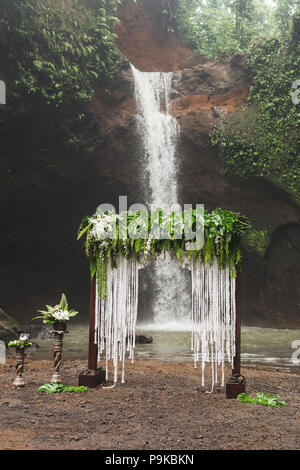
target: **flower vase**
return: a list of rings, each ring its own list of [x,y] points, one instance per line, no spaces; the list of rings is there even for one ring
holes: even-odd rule
[[[63,339],[64,333],[67,333],[66,328],[66,323],[62,322],[56,322],[53,324],[53,328],[54,328],[52,332],[54,336],[53,355],[53,361],[54,371],[52,377],[52,382],[57,383],[61,383],[61,380],[59,372],[60,367],[61,363],[62,350],[63,346]]]
[[[13,386],[18,387],[24,387],[25,383],[22,374],[23,376],[25,358],[26,354],[25,353],[26,347],[24,346],[17,346],[16,349],[16,363],[15,368],[16,366],[17,375],[13,383]]]

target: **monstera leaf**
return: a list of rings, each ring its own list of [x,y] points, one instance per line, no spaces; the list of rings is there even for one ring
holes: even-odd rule
[[[74,387],[61,384],[57,384],[57,383],[52,382],[43,385],[38,388],[38,392],[50,394],[54,393],[67,392],[71,392],[80,393],[86,391],[87,391],[87,387],[83,386]]]
[[[287,405],[287,403],[281,400],[280,399],[278,395],[272,396],[269,394],[265,394],[261,392],[257,393],[256,397],[252,397],[245,393],[242,393],[238,395],[237,400],[244,403],[248,403],[257,404],[265,406],[278,407],[282,407]]]

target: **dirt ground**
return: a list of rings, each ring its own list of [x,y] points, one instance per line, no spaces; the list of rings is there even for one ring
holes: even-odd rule
[[[15,374],[13,359],[9,359],[6,365],[0,365],[0,449],[41,449],[72,449],[139,450],[143,449],[160,450],[246,449],[300,449],[300,443],[300,375],[243,369],[243,373],[247,378],[247,392],[253,395],[260,391],[277,394],[289,404],[283,408],[272,408],[242,403],[225,398],[224,390],[218,387],[213,394],[206,394],[200,386],[200,370],[194,370],[191,363],[168,363],[139,360],[127,365],[126,384],[119,384],[113,389],[96,388],[81,394],[68,393],[47,395],[36,392],[39,385],[50,381],[52,370],[51,361],[28,361],[24,375],[26,386],[22,389],[13,389],[12,384]],[[64,384],[77,385],[78,374],[86,368],[86,362],[78,360],[64,361],[61,372]]]

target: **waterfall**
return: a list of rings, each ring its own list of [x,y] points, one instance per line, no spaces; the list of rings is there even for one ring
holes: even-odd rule
[[[141,161],[143,168],[142,181],[144,189],[145,204],[151,209],[162,208],[167,214],[178,208],[178,196],[176,150],[179,133],[179,127],[175,118],[169,114],[172,73],[152,72],[140,72],[131,64],[135,87],[135,95],[137,106],[137,113],[136,117],[138,134],[141,142]],[[176,327],[176,323],[180,322],[181,329],[185,327],[190,318],[191,307],[189,273],[185,273],[167,254],[165,260],[158,259],[154,266],[154,281],[153,316],[155,325],[167,329]]]

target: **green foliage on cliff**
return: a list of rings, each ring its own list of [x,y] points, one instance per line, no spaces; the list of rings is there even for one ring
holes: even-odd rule
[[[88,110],[87,105],[91,100],[96,85],[106,82],[119,70],[123,59],[114,46],[115,35],[113,29],[116,22],[116,2],[112,0],[21,0],[1,0],[0,35],[0,59],[1,67],[5,72],[8,84],[8,96],[7,105],[0,108],[0,130],[1,148],[0,161],[2,169],[0,182],[3,191],[8,184],[15,189],[21,185],[21,179],[38,183],[44,175],[56,175],[63,166],[66,155],[72,155],[73,160],[80,151],[88,152],[93,146],[95,124],[92,115]]]
[[[253,85],[250,91],[248,106],[235,116],[227,120],[220,126],[216,128],[212,135],[212,142],[220,147],[224,160],[226,174],[244,178],[252,175],[265,177],[278,184],[299,199],[300,177],[300,126],[299,107],[290,95],[298,91],[292,88],[292,84],[296,85],[295,81],[300,78],[300,44],[287,38],[280,38],[262,42],[253,47],[249,59],[250,68],[253,74]]]
[[[269,236],[267,230],[257,230],[253,228],[246,233],[245,239],[247,243],[248,247],[252,248],[255,252],[259,254],[259,256],[263,256],[268,245],[269,241]]]
[[[113,43],[116,36],[113,32],[112,28],[117,19],[114,15],[114,1],[106,2],[102,0],[70,1],[55,2],[51,0],[24,0],[20,2],[16,0],[2,0],[0,25],[1,49],[1,56],[6,57],[15,79],[12,96],[20,105],[20,100],[26,100],[27,96],[37,95],[48,104],[54,104],[58,106],[65,103],[84,102],[90,101],[96,82],[100,78],[110,78],[118,68],[120,57],[115,48]]]

